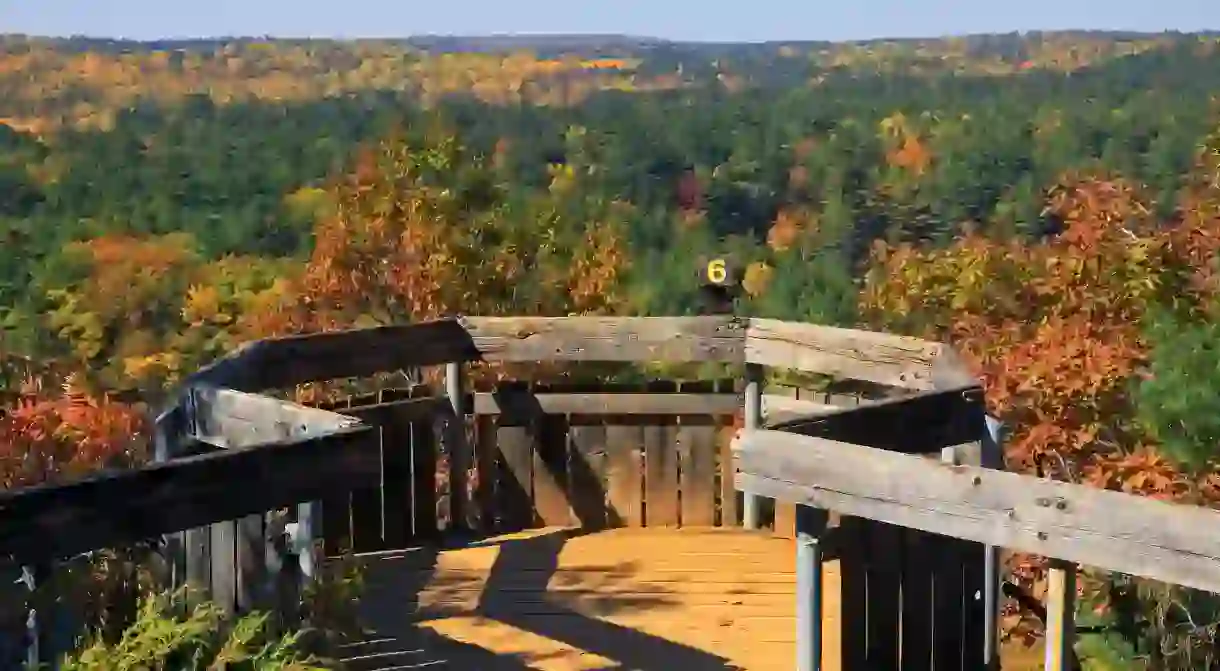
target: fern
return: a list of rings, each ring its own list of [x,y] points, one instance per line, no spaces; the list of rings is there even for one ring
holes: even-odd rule
[[[178,614],[176,606],[181,603],[183,591],[151,595],[141,600],[138,617],[115,643],[107,643],[98,634],[88,638],[75,651],[64,659],[60,667],[64,671],[326,671],[323,661],[299,651],[300,632],[273,639],[267,637],[268,616],[264,614],[252,613],[231,621],[219,607],[209,602],[196,606],[184,615]]]

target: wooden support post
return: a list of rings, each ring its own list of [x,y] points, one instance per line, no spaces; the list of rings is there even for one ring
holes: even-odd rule
[[[445,389],[452,411],[452,416],[447,423],[448,429],[446,437],[449,461],[449,496],[450,530],[468,530],[466,513],[468,470],[470,466],[471,454],[466,438],[462,366],[461,362],[450,362],[445,365]]]
[[[181,451],[179,440],[183,410],[179,407],[154,419],[154,462],[161,463],[169,461]],[[166,561],[168,568],[168,580],[172,589],[177,589],[186,583],[186,532],[175,532],[164,536]]]
[[[1074,671],[1074,622],[1076,587],[1076,566],[1072,563],[1052,558],[1048,577],[1047,616],[1045,638],[1045,671]]]
[[[827,511],[798,504],[796,511],[797,555],[797,583],[796,587],[797,605],[797,671],[821,671],[823,610],[823,571],[821,539],[828,521]]]
[[[745,368],[744,415],[744,430],[749,431],[760,429],[762,425],[762,388],[764,373],[762,365],[746,363]],[[745,491],[743,495],[743,526],[747,529],[758,529],[760,524],[759,496]]]

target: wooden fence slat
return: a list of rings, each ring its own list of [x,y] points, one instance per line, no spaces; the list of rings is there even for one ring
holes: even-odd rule
[[[383,514],[384,509],[382,492],[385,476],[385,451],[384,432],[378,427],[376,439],[380,451],[381,475],[381,483],[375,486],[356,488],[350,492],[350,515],[351,547],[353,552],[371,552],[385,549],[383,534],[384,523]]]
[[[268,568],[266,564],[266,543],[265,514],[254,514],[242,518],[236,521],[235,557],[237,573],[236,590],[236,607],[242,612],[263,609],[266,605],[264,599],[267,590]]]
[[[211,527],[205,526],[184,531],[185,579],[187,587],[187,603],[192,606],[205,600],[211,592]]]
[[[501,530],[508,531],[528,528],[533,523],[533,471],[532,466],[533,444],[532,426],[528,418],[524,420],[501,414],[497,432],[497,443],[499,450],[497,489],[497,506]]]
[[[978,543],[960,542],[961,551],[959,556],[962,562],[963,586],[963,669],[987,669],[984,652],[985,629],[987,622],[984,605],[983,592],[985,583],[984,578],[985,547]]]
[[[568,500],[567,444],[568,434],[568,421],[565,415],[544,415],[536,419],[537,432],[531,455],[533,479],[533,500],[536,523],[546,526],[567,526],[576,518]]]
[[[901,659],[903,671],[932,671],[932,565],[937,559],[931,551],[936,538],[924,532],[912,529],[904,529],[903,534],[901,628]]]
[[[962,661],[963,619],[962,567],[959,559],[960,543],[954,539],[941,537],[936,539],[936,562],[933,568],[932,618],[933,622],[933,667],[938,671],[963,671]]]
[[[411,507],[413,535],[418,539],[435,537],[438,531],[437,483],[437,464],[436,445],[433,432],[433,422],[425,420],[417,420],[410,423],[411,473]]]
[[[409,418],[404,418],[401,413],[391,413],[381,425],[382,457],[383,469],[382,502],[383,540],[386,549],[400,549],[406,547],[412,534],[411,523],[411,424]]]
[[[718,427],[716,435],[719,477],[719,495],[718,499],[720,514],[718,522],[720,526],[731,527],[738,527],[742,524],[740,499],[742,494],[737,490],[735,479],[737,471],[733,455],[732,442],[736,432],[732,425]]]
[[[211,524],[211,600],[225,612],[232,613],[237,605],[236,536],[236,524],[230,521]]]
[[[867,636],[869,619],[867,555],[868,551],[866,544],[867,520],[845,516],[840,518],[840,524],[837,531],[840,553],[841,654],[842,668],[846,671],[863,671],[870,668],[868,664]]]
[[[901,671],[898,647],[901,612],[900,600],[902,559],[902,528],[870,521],[867,525],[867,569],[868,626],[867,641],[869,669],[879,671]]]
[[[476,469],[475,488],[475,496],[479,517],[479,529],[489,534],[499,528],[498,524],[496,504],[497,478],[497,422],[494,416],[474,416],[473,420],[474,424],[474,444]]]
[[[675,416],[656,416],[643,430],[645,506],[645,523],[649,526],[677,526],[679,519],[679,486]]]
[[[350,490],[337,490],[332,494],[322,498],[321,503],[323,550],[325,556],[336,556],[355,548],[352,512],[352,498]],[[353,399],[350,395],[332,404],[335,412],[342,412],[352,407]]]
[[[607,419],[606,433],[608,458],[607,497],[611,508],[623,526],[634,527],[643,526],[642,498],[643,494],[641,471],[642,464],[643,428],[637,424],[617,423],[630,420],[610,415]]]
[[[619,524],[618,519],[610,519],[607,508],[607,435],[606,426],[599,424],[574,424],[569,426],[569,471],[568,496],[580,527],[587,529],[601,529]]]
[[[677,440],[680,477],[681,507],[681,525],[686,526],[711,526],[715,524],[716,490],[716,419],[707,415],[685,415],[678,418]]]

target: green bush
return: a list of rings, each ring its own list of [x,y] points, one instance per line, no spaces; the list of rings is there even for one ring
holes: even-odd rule
[[[178,606],[182,602],[183,592],[152,594],[141,600],[138,616],[117,641],[109,642],[96,635],[85,640],[77,650],[65,658],[61,666],[62,671],[327,671],[323,661],[300,651],[301,631],[276,638],[268,635],[268,615],[253,613],[232,621],[216,604],[204,603],[181,615]]]

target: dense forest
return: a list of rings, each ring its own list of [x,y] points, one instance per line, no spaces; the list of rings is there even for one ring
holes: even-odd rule
[[[1207,505],[1220,504],[1220,347],[1220,268],[1220,106],[1220,37],[1072,32],[853,43],[687,44],[618,36],[568,36],[546,40],[438,37],[354,42],[224,39],[154,43],[0,36],[0,468],[3,487],[15,487],[144,455],[145,408],[173,381],[245,340],[284,333],[426,319],[444,314],[690,314],[700,309],[695,268],[708,254],[730,255],[746,269],[740,310],[755,315],[888,330],[955,342],[986,383],[990,408],[1010,426],[1009,466],[1103,487]],[[1086,613],[1097,625],[1077,646],[1085,658],[1114,669],[1203,669],[1217,665],[1219,608],[1196,594],[1099,575],[1086,580]],[[1005,620],[1010,636],[1033,640],[1038,625],[1016,612]],[[1014,556],[1014,574],[1036,587],[1042,574],[1036,561]]]

